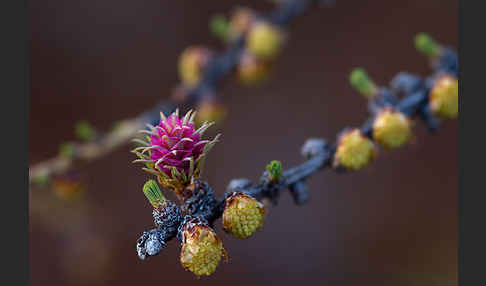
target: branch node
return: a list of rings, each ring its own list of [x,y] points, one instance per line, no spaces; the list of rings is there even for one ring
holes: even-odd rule
[[[301,149],[301,154],[305,159],[309,159],[321,154],[325,153],[327,148],[328,148],[328,144],[325,139],[317,138],[309,138],[311,139],[307,139]]]

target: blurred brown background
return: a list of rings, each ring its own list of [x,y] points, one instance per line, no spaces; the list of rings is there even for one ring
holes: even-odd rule
[[[60,200],[47,190],[37,190],[30,198],[31,258],[32,285],[190,285],[294,285],[301,283],[332,285],[457,285],[457,121],[447,122],[437,135],[430,135],[417,120],[414,143],[395,152],[383,152],[371,167],[357,173],[342,175],[326,170],[309,179],[311,198],[306,206],[295,206],[287,193],[283,194],[278,207],[270,209],[264,229],[248,240],[240,241],[222,232],[219,220],[215,226],[229,254],[230,263],[222,264],[212,276],[196,280],[192,274],[183,270],[178,261],[179,243],[173,239],[162,254],[147,261],[139,261],[135,251],[135,243],[141,233],[152,226],[151,209],[140,189],[148,176],[137,166],[130,163],[134,158],[128,145],[80,170],[86,191],[82,199],[73,202]],[[256,180],[271,159],[281,160],[285,168],[302,162],[298,151],[307,137],[324,137],[332,142],[343,127],[360,125],[367,116],[366,103],[348,84],[348,74],[355,66],[364,66],[378,83],[387,84],[398,71],[408,71],[426,75],[429,71],[426,61],[413,47],[413,35],[424,30],[439,41],[457,48],[458,42],[457,0],[383,0],[361,1],[337,0],[336,5],[314,10],[293,22],[289,30],[289,41],[269,82],[254,88],[242,87],[231,79],[219,90],[230,115],[219,129],[223,136],[210,155],[203,175],[220,196],[231,178],[244,177]],[[177,82],[176,64],[179,53],[188,45],[201,44],[220,49],[224,46],[208,32],[208,21],[213,13],[228,13],[238,4],[268,12],[272,7],[270,1],[220,0],[216,1],[104,0],[30,0],[31,45],[30,162],[35,163],[55,155],[61,142],[74,139],[73,126],[80,119],[86,119],[102,130],[110,128],[114,121],[136,115],[162,98],[167,98]]]

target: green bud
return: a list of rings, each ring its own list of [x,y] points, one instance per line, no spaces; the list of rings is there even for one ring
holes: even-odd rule
[[[226,39],[229,33],[230,26],[228,21],[225,16],[220,15],[216,15],[211,18],[211,19],[209,23],[209,27],[212,34],[219,38]]]
[[[78,122],[77,121],[75,128],[75,132],[76,136],[82,140],[87,141],[89,141],[93,139],[95,135],[95,131],[93,127],[89,122],[83,120]]]
[[[274,160],[273,159],[266,167],[266,171],[267,169],[270,180],[274,182],[278,182],[280,180],[282,173],[282,165],[280,161]]]
[[[356,68],[351,72],[350,77],[350,85],[367,98],[370,98],[374,96],[376,88],[376,86],[373,82],[368,76],[366,72],[363,68]]]
[[[155,180],[149,180],[144,184],[143,188],[143,192],[149,201],[150,203],[155,209],[160,210],[166,203],[165,197],[163,195],[158,185]]]
[[[60,155],[61,155],[69,159],[71,159],[74,157],[75,151],[75,147],[73,143],[71,142],[65,142],[60,145],[59,150]]]
[[[422,53],[430,57],[435,57],[439,55],[441,51],[441,46],[431,38],[428,34],[424,33],[420,33],[416,35],[414,40],[416,49],[420,51]]]

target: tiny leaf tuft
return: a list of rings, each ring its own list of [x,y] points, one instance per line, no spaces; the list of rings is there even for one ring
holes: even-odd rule
[[[435,57],[439,55],[441,50],[441,46],[431,38],[428,34],[424,33],[420,33],[416,35],[414,40],[416,49],[420,51],[422,53],[430,57]]]
[[[155,209],[160,210],[166,203],[166,201],[156,181],[154,180],[149,180],[144,184],[143,188],[143,192],[151,204]]]
[[[266,167],[266,171],[267,169],[270,180],[274,182],[278,182],[280,180],[282,172],[282,165],[280,161],[274,160],[273,159]]]
[[[372,80],[369,77],[366,72],[363,68],[356,68],[351,72],[350,77],[350,83],[353,88],[354,88],[364,96],[367,98],[370,98],[374,96],[376,90],[376,86]]]

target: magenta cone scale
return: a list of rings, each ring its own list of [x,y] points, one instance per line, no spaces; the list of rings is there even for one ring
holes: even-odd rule
[[[205,156],[218,140],[219,134],[212,140],[203,140],[201,135],[214,123],[209,123],[205,122],[200,128],[196,129],[194,125],[194,120],[195,112],[188,111],[183,118],[179,118],[179,113],[177,109],[176,111],[166,118],[162,112],[161,117],[160,124],[156,126],[148,125],[149,130],[141,130],[140,132],[146,134],[145,140],[135,139],[141,146],[134,149],[133,152],[140,158],[133,162],[146,163],[144,170],[152,174],[156,175],[159,181],[162,185],[179,191],[189,184],[192,180],[198,177],[203,166]]]

